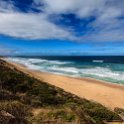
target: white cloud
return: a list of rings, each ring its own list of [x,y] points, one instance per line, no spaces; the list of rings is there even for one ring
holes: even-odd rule
[[[15,13],[0,13],[0,33],[2,34],[11,36],[16,37],[31,39],[46,39],[57,38],[67,39],[71,38],[71,34],[63,29],[62,29],[48,21],[44,15],[39,14],[35,14]]]
[[[105,16],[109,15],[109,17],[117,17],[119,13],[124,11],[123,5],[124,7],[124,2],[121,0],[108,0],[110,1],[106,0],[52,0],[54,1],[50,0],[34,0],[34,2],[38,4],[43,3],[44,3],[45,7],[44,8],[47,13],[51,13],[54,14],[52,13],[60,14],[64,13],[66,14],[70,13],[74,13],[78,16],[82,18],[92,16]],[[41,7],[42,9],[42,6]]]
[[[74,13],[78,15],[76,16],[85,17],[86,17],[90,15],[94,14],[94,12],[98,12],[98,11],[100,12],[104,7],[106,0],[52,0],[54,1],[50,0],[42,0],[44,1],[35,0],[33,1],[37,4],[39,4],[44,3],[45,7],[45,11],[48,13],[62,14],[63,13]],[[42,7],[41,8],[42,10]]]
[[[12,3],[8,3],[6,2],[0,1],[0,34],[15,37],[29,39],[64,39],[70,39],[74,37],[70,35],[72,34],[71,33],[67,31],[48,21],[45,14],[41,14],[30,13],[32,12],[26,13],[18,12],[15,8]]]
[[[34,3],[32,4],[33,8],[35,8],[43,10],[44,12],[39,13],[39,14],[31,12],[25,13],[19,12],[14,6],[12,2],[6,2],[0,1],[0,34],[15,37],[29,39],[65,39],[87,41],[85,40],[92,41],[117,41],[119,40],[124,41],[124,38],[122,32],[124,32],[124,19],[120,19],[118,18],[124,16],[124,10],[123,5],[124,7],[124,2],[121,0],[68,0],[34,0]],[[82,30],[84,33],[81,37],[77,36],[76,38],[74,30],[71,30],[72,27],[66,26],[68,27],[62,27],[51,22],[46,18],[50,15],[55,14],[61,15],[59,14],[69,14],[71,13],[75,14],[78,18],[83,19],[88,18],[92,16],[93,16],[97,19],[93,22],[90,22],[88,25],[91,30],[86,30],[85,32],[82,26]]]
[[[1,0],[0,3],[0,12],[12,12],[16,9],[15,8],[11,1],[5,2],[7,1],[3,1]]]
[[[96,20],[88,25],[91,30],[83,31],[83,27],[82,26],[82,31],[85,32],[80,38],[78,37],[81,41],[86,41],[84,40],[93,41],[117,41],[119,40],[124,41],[123,33],[121,32],[124,32],[124,19],[119,19],[119,17],[123,17],[124,15],[124,1],[120,0],[80,0],[45,0],[41,1],[37,0],[33,0],[38,4],[42,2],[43,3],[44,1],[45,6],[44,11],[48,14],[67,14],[71,13],[75,14],[78,18],[83,19],[87,18],[92,16],[96,18]]]
[[[103,29],[102,31],[98,31],[94,33],[90,32],[89,32],[85,35],[81,37],[80,36],[80,40],[90,41],[93,42],[91,41],[102,42],[107,42],[111,41],[115,42],[120,41],[124,41],[124,37],[123,32],[124,30],[113,30],[109,31],[105,30],[105,32]]]
[[[11,55],[12,53],[16,53],[16,51],[4,46],[0,45],[0,55]]]

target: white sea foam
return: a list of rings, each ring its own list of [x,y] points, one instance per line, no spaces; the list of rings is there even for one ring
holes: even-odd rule
[[[50,69],[52,70],[65,73],[71,73],[75,74],[78,73],[79,69],[72,67],[56,67],[54,66]]]
[[[47,62],[47,60],[43,59],[28,59],[29,62],[34,63],[38,63]]]
[[[107,68],[100,67],[96,67],[96,68],[87,69],[83,69],[83,70],[82,74],[93,75],[104,78],[111,78],[116,80],[120,80],[120,81],[124,80],[124,72],[113,71]]]
[[[93,60],[94,63],[103,63],[105,61],[103,60]]]
[[[78,77],[80,77],[84,75],[88,75],[91,76],[89,75],[93,76],[97,76],[103,78],[109,78],[117,80],[124,81],[124,72],[120,73],[122,72],[115,71],[115,72],[107,68],[99,67],[87,69],[83,69],[82,67],[82,69],[71,67],[62,67],[64,68],[56,67],[51,67],[53,68],[49,70],[51,71],[55,71],[61,73],[59,72],[63,73],[67,73],[69,75],[73,74],[74,75],[78,75]]]
[[[42,63],[46,62],[44,63],[57,64],[61,64],[59,65],[63,64],[71,63],[69,62],[65,62],[53,60],[40,59],[28,59],[29,62],[36,63]]]
[[[100,66],[98,67],[94,66],[87,68],[77,68],[77,67],[73,65],[73,67],[71,64],[73,63],[69,62],[57,61],[42,59],[20,58],[7,58],[7,60],[16,62],[22,64],[23,64],[28,68],[36,70],[38,70],[42,71],[55,73],[65,75],[80,77],[85,76],[100,78],[105,79],[109,79],[118,81],[122,81],[123,83],[124,79],[124,71],[120,72],[122,71],[115,71],[111,70],[108,66],[104,67],[100,67]],[[71,66],[69,66],[70,63]]]

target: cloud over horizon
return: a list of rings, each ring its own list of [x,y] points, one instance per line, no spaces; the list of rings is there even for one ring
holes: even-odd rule
[[[3,55],[9,55],[14,53],[14,55],[17,51],[8,47],[1,45],[0,46],[0,56]]]
[[[25,4],[24,0],[22,3],[20,0],[1,0],[0,3],[0,34],[12,37],[20,38],[23,39],[34,40],[41,39],[39,40],[48,39],[54,39],[67,40],[83,42],[84,41],[96,41],[117,41],[124,41],[124,34],[123,36],[124,28],[124,10],[123,5],[124,7],[124,1],[120,0],[85,0],[52,0],[54,1],[48,0],[29,0]]]

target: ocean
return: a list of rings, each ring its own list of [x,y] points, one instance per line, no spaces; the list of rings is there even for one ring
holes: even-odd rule
[[[52,56],[32,57],[26,56],[28,57],[9,57],[5,58],[9,61],[10,61],[25,65],[27,68],[44,72],[54,73],[57,74],[64,75],[72,77],[88,77],[98,79],[109,82],[113,83],[124,84],[124,56]]]

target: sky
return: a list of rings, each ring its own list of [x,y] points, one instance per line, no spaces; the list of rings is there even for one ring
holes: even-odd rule
[[[124,55],[124,0],[0,0],[0,55]]]

